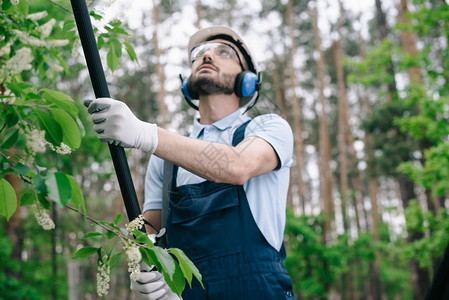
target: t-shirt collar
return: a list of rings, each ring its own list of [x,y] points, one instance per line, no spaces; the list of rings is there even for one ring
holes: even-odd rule
[[[199,138],[198,137],[203,129],[209,126],[213,126],[218,129],[218,130],[223,131],[233,126],[239,125],[246,121],[249,117],[242,115],[240,109],[237,109],[236,111],[232,113],[210,125],[201,124],[198,119],[194,119],[193,129],[192,132],[190,136],[195,138]]]

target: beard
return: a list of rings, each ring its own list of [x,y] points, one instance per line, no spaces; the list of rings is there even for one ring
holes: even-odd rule
[[[228,73],[221,73],[218,77],[202,76],[201,75],[196,77],[192,76],[190,79],[190,88],[193,93],[197,95],[208,95],[221,94],[230,95],[234,92],[234,88],[236,75]]]

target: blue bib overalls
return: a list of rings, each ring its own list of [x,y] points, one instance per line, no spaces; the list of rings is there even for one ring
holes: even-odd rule
[[[267,242],[254,220],[244,191],[243,186],[206,181],[198,184],[189,184],[176,187],[177,169],[175,165],[173,174],[167,225],[168,247],[174,247],[182,249],[198,268],[202,276],[205,289],[194,278],[191,289],[187,284],[182,296],[183,300],[194,300],[209,299],[213,300],[228,299],[236,300],[241,299],[294,299],[291,280],[282,262],[285,258],[285,251],[283,245],[280,253]],[[244,137],[244,131],[249,121],[240,126],[234,134],[232,143],[235,147]]]

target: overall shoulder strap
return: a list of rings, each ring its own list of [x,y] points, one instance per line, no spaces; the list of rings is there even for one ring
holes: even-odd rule
[[[232,146],[237,146],[244,138],[246,126],[249,124],[251,120],[248,120],[237,128],[234,134],[232,142]]]

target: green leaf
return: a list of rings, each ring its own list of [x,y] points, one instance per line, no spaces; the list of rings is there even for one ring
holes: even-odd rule
[[[180,267],[184,276],[187,280],[190,286],[191,286],[192,274],[196,277],[203,287],[204,288],[202,281],[202,276],[197,268],[193,263],[181,249],[175,248],[171,248],[170,247],[169,252],[175,255],[178,261]]]
[[[109,240],[114,238],[115,236],[116,238],[116,234],[115,233],[111,231],[107,231],[106,234],[107,239],[109,239]]]
[[[34,110],[34,111],[38,118],[39,124],[41,129],[45,131],[45,139],[49,142],[53,144],[55,146],[60,146],[60,145],[62,141],[63,134],[62,133],[62,129],[58,122],[56,122],[51,114],[47,112],[40,110]]]
[[[120,252],[114,255],[110,258],[109,265],[111,270],[116,267],[116,266],[119,262],[123,253],[124,252]]]
[[[175,293],[180,297],[185,287],[186,280],[185,279],[182,271],[177,263],[175,261],[175,269],[172,280],[169,279],[166,273],[163,273],[165,281],[170,288]]]
[[[105,42],[103,36],[101,35],[98,36],[97,46],[98,50],[101,50],[104,45]]]
[[[5,121],[7,125],[8,128],[10,128],[17,124],[19,120],[19,117],[17,113],[8,111],[6,116]]]
[[[47,188],[45,184],[45,178],[38,174],[39,175],[34,176],[32,180],[32,184],[36,191],[45,196],[47,195]]]
[[[162,268],[162,271],[166,273],[171,281],[173,280],[173,276],[175,271],[175,263],[173,259],[168,253],[166,250],[160,247],[154,247],[154,252]]]
[[[43,93],[43,97],[48,100],[51,101],[57,100],[59,103],[59,101],[68,102],[74,103],[74,102],[73,98],[68,95],[64,93],[52,90],[45,88],[43,88],[39,91]]]
[[[22,175],[26,175],[31,171],[29,167],[20,163],[18,163],[13,166],[13,170],[17,173],[16,174]]]
[[[63,142],[67,145],[73,150],[78,149],[81,143],[81,136],[80,131],[75,121],[69,114],[62,110],[53,108],[54,109],[50,109],[57,122],[58,122],[62,129],[63,137]]]
[[[83,239],[85,239],[93,237],[103,236],[103,234],[98,232],[90,232],[86,234],[83,237]]]
[[[96,20],[98,20],[96,21],[102,20],[103,17],[102,16],[98,14],[93,11],[90,11],[89,14]]]
[[[17,142],[19,135],[19,129],[17,128],[11,131],[4,137],[3,142],[1,146],[1,148],[5,149],[9,149],[10,148]]]
[[[53,201],[57,203],[60,207],[64,207],[68,203],[71,198],[72,191],[71,186],[70,180],[68,178],[65,173],[59,172],[55,172],[49,174],[46,178],[45,182],[48,190],[48,197]]]
[[[137,56],[132,46],[128,42],[124,42],[125,50],[126,50],[129,57],[130,57],[131,61],[137,61]]]
[[[79,249],[72,258],[75,259],[83,259],[88,257],[96,253],[99,248],[93,247],[84,247],[80,249]]]
[[[47,200],[46,196],[40,193],[38,193],[37,196],[39,202],[42,206],[45,209],[49,210],[51,208],[51,204],[50,201]]]
[[[2,3],[2,10],[6,11],[7,10],[12,7],[12,3],[11,5],[10,0],[3,0]]]
[[[34,192],[25,192],[27,193],[22,193],[20,199],[20,205],[22,206],[34,204],[36,201],[36,196]]]
[[[82,207],[81,208],[84,215],[86,217],[87,215],[85,203],[82,192],[78,184],[75,179],[71,176],[66,174],[70,182],[71,186],[71,200],[74,205],[78,208]]]
[[[10,217],[13,215],[17,208],[17,201],[16,194],[14,189],[9,182],[2,178],[1,180],[0,178],[0,213],[9,221]]]
[[[162,269],[161,265],[158,260],[154,252],[154,248],[148,249],[150,248],[143,247],[141,247],[139,248],[142,254],[142,260],[149,266],[153,265],[156,266],[157,269],[160,270]]]
[[[20,1],[17,5],[18,10],[24,15],[28,15],[29,5],[28,6],[28,1]]]
[[[153,249],[154,245],[150,239],[148,237],[146,233],[142,232],[139,230],[134,230],[133,233],[135,236],[135,240],[137,243],[144,244]]]
[[[125,217],[121,214],[119,214],[115,217],[114,222],[114,224],[119,225],[122,221],[124,218]]]
[[[43,98],[60,108],[67,112],[69,112],[75,119],[79,113],[79,111],[75,104],[74,100],[68,95],[63,93],[44,88],[39,91],[43,93],[42,96]]]
[[[109,41],[110,45],[109,46],[109,51],[107,55],[107,63],[109,67],[112,71],[116,70],[119,64],[121,55],[122,53],[121,46],[120,42],[116,39],[111,38]]]

